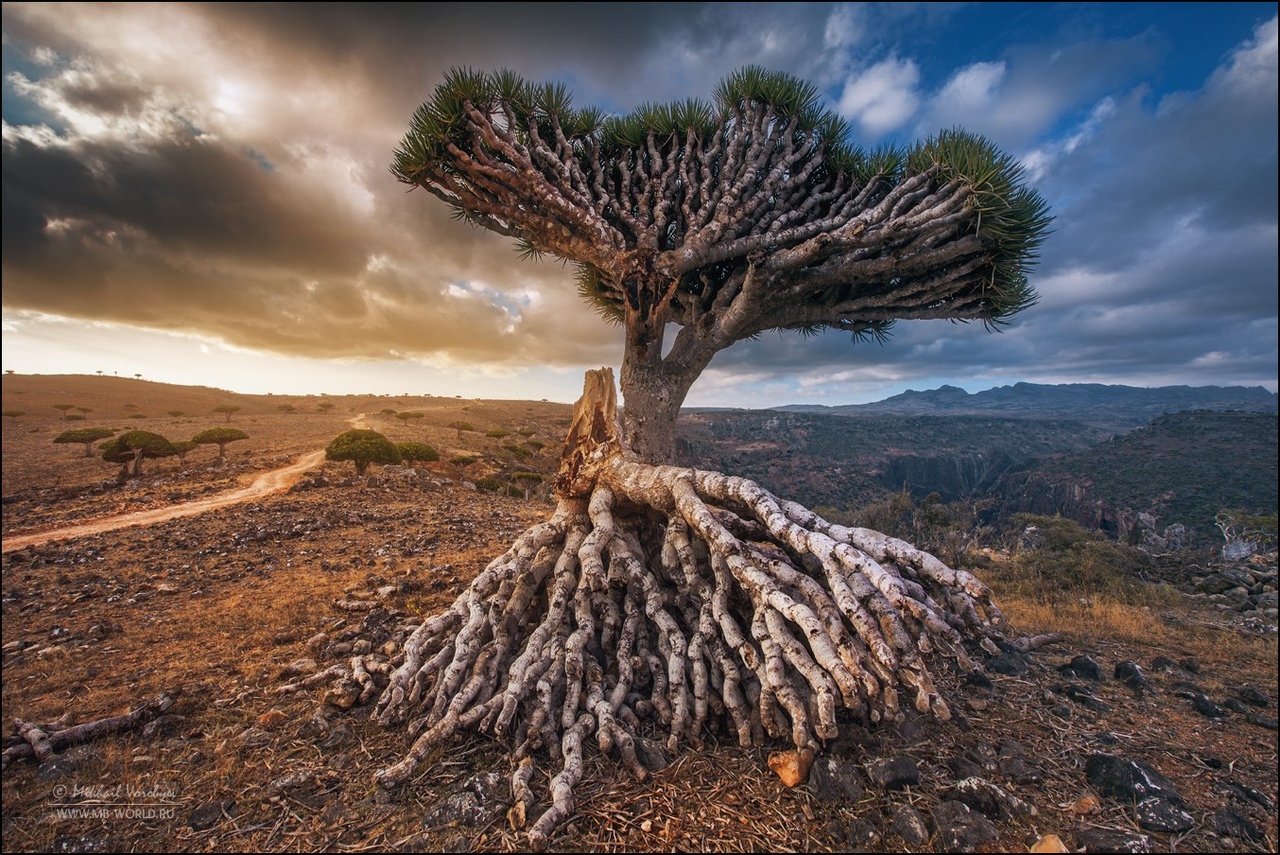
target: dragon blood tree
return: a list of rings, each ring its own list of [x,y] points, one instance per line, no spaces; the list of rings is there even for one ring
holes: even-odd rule
[[[438,197],[469,222],[515,239],[523,252],[573,262],[581,295],[624,331],[620,420],[611,369],[588,372],[557,474],[555,514],[518,537],[445,611],[427,618],[405,643],[404,658],[374,708],[382,724],[406,723],[417,739],[403,760],[378,772],[378,784],[393,788],[415,774],[442,743],[463,732],[487,733],[510,747],[515,825],[534,802],[535,763],[554,763],[546,809],[528,831],[538,847],[570,813],[588,739],[644,779],[649,745],[701,747],[704,734],[723,727],[746,748],[776,738],[810,751],[835,738],[841,723],[895,721],[904,703],[945,720],[950,714],[929,667],[939,656],[971,670],[970,654],[1003,640],[1003,616],[978,578],[900,540],[870,530],[840,526],[743,478],[675,466],[675,419],[690,387],[717,351],[768,330],[845,330],[855,338],[884,338],[897,319],[977,320],[996,328],[1036,299],[1026,277],[1050,220],[1043,197],[1024,184],[1020,166],[983,139],[955,129],[906,149],[857,150],[846,143],[846,123],[820,107],[816,87],[783,74],[749,66],[721,81],[713,100],[644,106],[623,117],[573,107],[562,84],[531,85],[512,72],[453,71],[418,110],[394,158],[395,177]]]

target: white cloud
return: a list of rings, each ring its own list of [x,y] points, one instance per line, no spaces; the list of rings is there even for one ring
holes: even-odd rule
[[[920,71],[914,60],[890,58],[875,64],[846,82],[837,106],[838,113],[860,123],[868,133],[878,136],[900,127],[908,121],[917,110],[920,100],[917,90],[920,80]]]
[[[1007,76],[1007,65],[1003,62],[985,62],[970,65],[957,71],[943,87],[937,98],[952,107],[967,111],[984,108],[990,104],[997,87]]]
[[[1209,87],[1223,86],[1253,92],[1275,92],[1277,87],[1278,23],[1276,16],[1256,28],[1252,39],[1245,42],[1233,51],[1227,64],[1216,70],[1209,83]]]
[[[836,49],[847,48],[857,43],[862,35],[862,29],[859,25],[854,7],[846,4],[836,8],[826,22],[824,30],[824,45],[830,49]]]

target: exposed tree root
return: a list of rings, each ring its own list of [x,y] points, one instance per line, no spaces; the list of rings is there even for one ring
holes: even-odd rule
[[[38,724],[15,720],[14,727],[16,735],[12,740],[6,739],[3,755],[3,766],[6,770],[11,761],[31,756],[41,764],[65,748],[91,741],[100,737],[136,728],[143,725],[169,710],[181,693],[180,688],[163,693],[157,698],[128,713],[72,726],[68,725],[69,715],[49,724]]]
[[[559,480],[560,502],[551,519],[526,531],[481,573],[449,609],[426,620],[405,643],[403,660],[376,704],[375,714],[384,725],[407,723],[417,740],[401,761],[378,772],[377,783],[390,788],[412,777],[434,748],[462,731],[487,733],[511,746],[516,817],[531,803],[535,759],[545,753],[560,770],[550,782],[550,806],[528,831],[533,846],[544,846],[555,827],[573,811],[573,788],[583,773],[583,741],[593,738],[601,751],[614,754],[639,780],[648,776],[642,733],[661,732],[668,752],[701,745],[705,731],[726,725],[742,747],[760,746],[770,737],[812,750],[838,736],[838,713],[869,724],[901,718],[900,697],[922,712],[946,719],[951,715],[926,661],[940,655],[969,671],[966,641],[994,649],[1004,620],[982,582],[899,540],[872,531],[831,524],[798,504],[780,500],[749,480],[694,469],[648,465],[631,458],[616,441],[611,373],[607,388],[583,395]]]

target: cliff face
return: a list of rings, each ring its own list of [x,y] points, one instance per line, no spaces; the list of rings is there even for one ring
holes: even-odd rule
[[[680,416],[680,464],[737,474],[757,481],[780,495],[814,506],[858,507],[905,488],[920,497],[936,491],[948,502],[986,489],[1012,465],[1040,456],[1084,450],[1109,434],[1076,422],[982,417],[873,416],[851,417],[770,411],[696,411]]]
[[[938,493],[943,501],[955,501],[984,491],[1014,464],[1014,460],[1004,450],[992,450],[985,452],[958,452],[950,454],[911,455],[894,457],[887,460],[878,480],[883,487],[892,490],[900,490],[904,485],[915,494]]]
[[[1218,510],[1232,509],[1275,514],[1277,417],[1257,413],[1196,411],[1162,416],[1147,426],[1119,436],[1082,422],[971,416],[841,416],[779,411],[698,411],[682,414],[679,427],[681,464],[751,477],[777,494],[813,506],[856,509],[905,488],[918,498],[936,492],[945,502],[974,497],[992,500],[987,522],[999,523],[1017,513],[1065,517],[1129,543],[1207,545],[1221,540],[1213,522]]]
[[[1032,468],[1004,473],[988,493],[998,501],[987,514],[991,521],[1009,518],[1020,512],[1043,516],[1059,516],[1072,520],[1089,529],[1105,532],[1124,542],[1136,543],[1141,539],[1140,512],[1130,508],[1117,507],[1112,503],[1093,494],[1091,482],[1066,472],[1047,472]]]
[[[1182,525],[1181,539],[1189,545],[1208,545],[1221,540],[1213,522],[1218,511],[1235,508],[1253,514],[1275,514],[1277,490],[1277,416],[1232,412],[1222,413],[1195,411],[1162,416],[1146,427],[1074,454],[1031,462],[1006,471],[987,492],[994,501],[993,513],[1003,518],[1021,512],[1066,517],[1130,543],[1139,543],[1156,536],[1170,538],[1167,528]]]

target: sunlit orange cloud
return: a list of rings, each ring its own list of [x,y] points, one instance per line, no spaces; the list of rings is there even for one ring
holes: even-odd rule
[[[393,124],[374,112],[355,81],[280,46],[258,43],[194,9],[161,5],[136,8],[92,7],[58,24],[63,35],[92,41],[94,57],[23,87],[65,131],[53,136],[32,128],[5,128],[12,168],[42,190],[25,217],[11,224],[5,259],[5,307],[151,328],[186,330],[242,347],[312,357],[438,356],[482,364],[580,364],[608,356],[616,336],[577,301],[570,272],[559,266],[519,262],[508,242],[451,221],[441,206],[425,194],[409,194],[388,174]],[[28,9],[32,19],[49,20],[49,9]]]
[[[521,259],[508,240],[455,221],[437,198],[397,183],[388,166],[413,113],[450,67],[512,68],[532,80],[564,80],[579,102],[622,113],[644,102],[709,96],[721,76],[750,62],[812,79],[867,146],[910,139],[955,122],[987,134],[1025,163],[1058,216],[1034,280],[1044,299],[999,336],[945,324],[902,325],[887,346],[851,346],[842,334],[799,340],[771,334],[719,354],[688,401],[729,405],[877,397],[945,382],[970,388],[1010,381],[1268,385],[1276,384],[1275,205],[1276,15],[1266,4],[1186,5],[1206,26],[1177,34],[1168,15],[1124,26],[1097,8],[1018,4],[1035,33],[977,28],[1006,4],[109,4],[18,3],[3,4],[5,43],[3,277],[7,366],[39,371],[22,348],[52,318],[107,324],[121,343],[139,330],[186,334],[188,344],[301,359],[478,372],[519,378],[535,368],[566,374],[617,362],[621,335],[578,300],[570,267]],[[43,345],[75,348],[74,325],[63,325]],[[1081,38],[1078,16],[1088,16],[1097,35]],[[1204,43],[1202,60],[1192,69],[1187,51]]]

